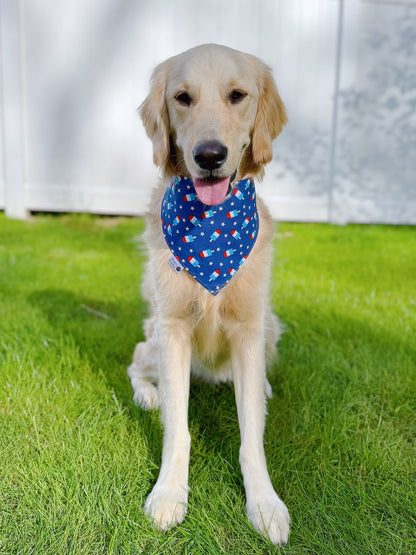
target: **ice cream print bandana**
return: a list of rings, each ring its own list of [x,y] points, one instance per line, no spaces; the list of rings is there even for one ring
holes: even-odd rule
[[[248,257],[256,241],[259,225],[254,182],[251,178],[238,181],[229,196],[220,204],[213,206],[204,205],[197,197],[192,180],[183,176],[172,178],[163,198],[161,211],[162,227],[166,242],[173,254],[169,262],[177,273],[184,269],[211,293],[215,295],[228,283]]]

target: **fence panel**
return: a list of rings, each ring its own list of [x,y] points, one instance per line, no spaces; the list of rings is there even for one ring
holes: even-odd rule
[[[416,1],[381,0],[229,0],[225,9],[223,0],[197,3],[193,0],[119,0],[72,0],[19,0],[2,0],[0,4],[0,96],[0,204],[11,216],[24,217],[26,210],[77,211],[118,214],[142,214],[146,209],[150,191],[158,175],[152,164],[151,146],[134,111],[145,96],[152,67],[165,58],[202,42],[217,42],[255,54],[271,65],[289,114],[289,124],[275,143],[275,159],[267,169],[265,179],[258,189],[270,205],[274,216],[279,220],[308,221],[416,223],[415,174],[416,108]]]
[[[340,222],[416,223],[416,1],[347,0],[345,1],[341,66],[341,78],[338,101],[337,141],[336,145],[332,220]]]

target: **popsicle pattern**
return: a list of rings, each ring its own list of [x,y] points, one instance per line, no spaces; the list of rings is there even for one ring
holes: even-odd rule
[[[161,210],[162,228],[167,245],[188,273],[211,293],[215,295],[228,283],[248,257],[258,236],[259,222],[257,211],[254,181],[249,178],[237,182],[232,191],[220,205],[208,206],[201,203],[197,196],[191,179],[181,176],[172,179],[164,195]]]

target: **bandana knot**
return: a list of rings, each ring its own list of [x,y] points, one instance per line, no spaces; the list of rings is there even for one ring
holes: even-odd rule
[[[177,263],[176,270],[184,269],[211,293],[215,295],[228,283],[248,257],[256,241],[259,227],[254,181],[250,178],[239,181],[233,188],[231,193],[220,205],[210,206],[202,204],[196,194],[192,179],[181,176],[172,178],[163,198],[161,210],[162,227],[166,243],[172,252]]]

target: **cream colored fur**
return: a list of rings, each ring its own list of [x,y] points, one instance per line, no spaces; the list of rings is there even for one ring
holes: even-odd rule
[[[287,509],[274,490],[267,471],[263,443],[267,396],[271,397],[271,388],[266,378],[266,362],[275,358],[280,325],[270,306],[269,290],[273,227],[271,216],[263,201],[258,198],[259,235],[250,256],[231,281],[217,296],[213,296],[184,271],[177,275],[167,262],[171,254],[164,240],[160,218],[161,201],[171,176],[184,175],[194,178],[206,177],[191,155],[194,147],[200,140],[219,140],[228,147],[228,156],[221,170],[223,176],[230,176],[237,169],[237,179],[250,176],[262,176],[264,164],[272,159],[272,142],[286,122],[285,110],[268,67],[255,57],[218,45],[202,45],[168,60],[156,68],[153,75],[150,93],[141,107],[141,115],[147,132],[153,143],[155,163],[162,168],[163,178],[153,193],[146,219],[145,241],[149,254],[143,282],[143,294],[150,304],[150,316],[144,326],[146,341],[137,345],[128,371],[134,391],[134,401],[146,409],[161,408],[164,431],[162,463],[158,479],[145,504],[145,511],[161,530],[182,521],[187,511],[190,440],[187,419],[191,367],[194,374],[216,382],[229,380],[234,382],[241,438],[240,461],[246,492],[248,517],[256,529],[277,544],[286,543],[289,531],[289,515]],[[235,104],[230,102],[230,93],[234,89],[244,93],[243,101]],[[189,106],[178,103],[177,96],[185,91],[193,101]]]

